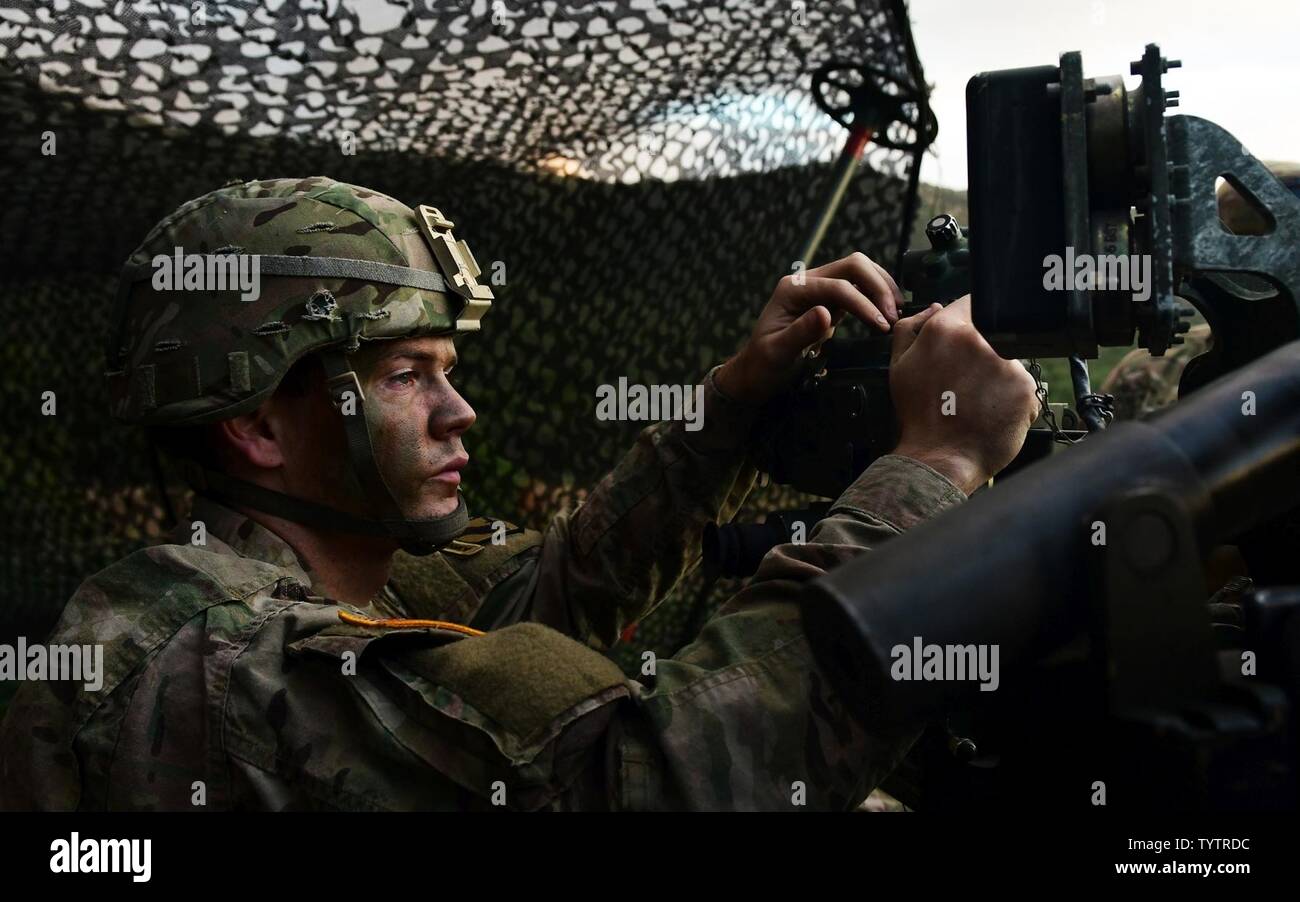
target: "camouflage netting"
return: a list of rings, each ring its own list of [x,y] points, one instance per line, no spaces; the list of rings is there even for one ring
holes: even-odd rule
[[[121,262],[155,221],[182,202],[233,179],[323,174],[445,210],[489,273],[499,260],[507,277],[482,334],[462,347],[463,390],[481,415],[467,442],[474,459],[465,481],[472,510],[541,527],[560,505],[574,503],[612,465],[640,427],[595,420],[595,387],[606,382],[679,383],[697,378],[735,349],[811,226],[844,133],[814,108],[808,94],[811,72],[831,58],[868,61],[910,82],[903,4],[882,0],[832,3],[590,2],[532,4],[420,2],[174,3],[59,0],[35,5],[0,1],[0,112],[6,124],[0,165],[8,196],[0,211],[5,368],[0,387],[7,419],[0,443],[4,519],[2,636],[42,634],[84,576],[165,533],[166,519],[142,436],[108,421],[101,378],[107,316]],[[891,263],[907,224],[912,154],[873,147],[818,258],[824,261],[858,248]],[[700,605],[698,577],[646,621],[623,655],[675,649],[729,585]],[[743,516],[796,500],[765,489]],[[51,391],[56,414],[42,414]]]

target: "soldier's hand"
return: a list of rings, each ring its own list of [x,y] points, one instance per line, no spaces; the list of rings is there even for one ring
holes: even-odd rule
[[[900,289],[886,271],[861,252],[796,275],[783,277],[759,317],[747,344],[714,375],[722,391],[732,398],[749,403],[762,403],[783,388],[796,373],[804,350],[829,338],[837,324],[849,313],[883,332],[889,332],[904,301]]]
[[[895,452],[924,462],[946,476],[968,494],[1006,466],[1021,449],[1028,429],[1040,411],[1034,380],[1019,361],[1002,359],[973,326],[969,295],[944,308],[936,304],[921,313],[896,323],[891,353],[890,390],[900,424],[900,440]]]

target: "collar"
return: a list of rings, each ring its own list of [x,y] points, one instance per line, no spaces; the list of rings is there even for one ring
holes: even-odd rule
[[[202,523],[209,550],[223,554],[232,554],[261,561],[284,569],[310,591],[312,585],[307,568],[287,542],[275,533],[247,516],[205,496],[195,494],[190,516],[179,523],[171,540],[177,544],[193,544],[196,524]]]
[[[282,568],[310,593],[313,585],[307,566],[297,555],[291,545],[277,534],[244,514],[203,495],[195,494],[190,517],[179,522],[171,540],[177,544],[191,544],[196,523],[203,522],[208,550],[221,554],[230,554],[258,560]],[[377,617],[407,617],[404,607],[389,581],[366,606],[344,605],[350,609]]]

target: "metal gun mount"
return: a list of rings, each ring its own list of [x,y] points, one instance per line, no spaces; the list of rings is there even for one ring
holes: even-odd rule
[[[1201,379],[1206,381],[1300,335],[1300,202],[1225,129],[1194,116],[1165,116],[1166,108],[1177,106],[1178,91],[1165,91],[1163,78],[1181,63],[1164,59],[1154,43],[1130,69],[1142,81],[1130,89],[1120,76],[1083,78],[1080,53],[1063,53],[1059,65],[981,73],[966,87],[969,124],[972,292],[975,323],[1005,357],[1096,357],[1099,347],[1137,343],[1159,356],[1186,331],[1175,296],[1185,297],[1203,312],[1217,336],[1216,366]],[[1137,301],[1130,290],[1068,288],[1064,295],[1044,289],[1042,261],[1069,248],[1094,255],[1150,255],[1151,297]],[[1233,235],[1220,224],[1215,188],[1218,177],[1227,180],[1267,222],[1266,235]]]
[[[1300,700],[1300,600],[1294,544],[1280,553],[1281,581],[1246,598],[1244,645],[1268,666],[1244,681],[1241,654],[1219,661],[1198,564],[1205,550],[1294,513],[1300,500],[1300,343],[1295,341],[1216,381],[1155,418],[1119,424],[1069,451],[1029,467],[1015,478],[809,583],[802,605],[805,629],[819,666],[849,709],[866,725],[917,722],[931,716],[960,731],[958,746],[930,761],[950,760],[961,791],[978,791],[979,804],[1091,806],[1082,787],[1104,778],[1129,807],[1297,807],[1296,710]],[[896,651],[919,641],[939,649],[998,649],[1001,689],[984,694],[968,673],[943,679],[899,677]],[[1241,416],[1241,398],[1249,390],[1259,399],[1256,415]],[[1001,762],[972,758],[993,748]],[[964,726],[948,715],[979,715]],[[927,801],[943,805],[948,786]]]
[[[1003,357],[1068,357],[1077,421],[1068,423],[1062,410],[1059,430],[1047,415],[1030,435],[1016,468],[1048,455],[1058,434],[1072,440],[1105,427],[1107,399],[1091,391],[1085,357],[1097,357],[1098,347],[1139,344],[1159,356],[1187,330],[1181,296],[1202,311],[1216,336],[1212,350],[1189,363],[1182,378],[1182,396],[1300,336],[1300,201],[1228,132],[1203,118],[1164,115],[1178,95],[1163,88],[1164,73],[1177,65],[1151,44],[1131,69],[1142,81],[1129,89],[1120,76],[1084,79],[1078,52],[1064,53],[1058,65],[983,73],[972,78],[967,88],[971,223],[968,230],[947,214],[934,217],[926,228],[929,247],[903,253],[897,276],[913,297],[904,314],[971,293],[974,322]],[[832,338],[806,365],[806,375],[793,389],[769,403],[755,441],[757,462],[775,481],[822,497],[836,498],[874,459],[894,446],[896,435],[888,384],[889,337]],[[1044,261],[1072,250],[1095,257],[1143,255],[1150,262],[1148,296],[1135,297],[1131,285],[1051,290],[1044,285]],[[1265,234],[1232,235],[1219,220],[1216,179],[1225,178],[1259,214]]]

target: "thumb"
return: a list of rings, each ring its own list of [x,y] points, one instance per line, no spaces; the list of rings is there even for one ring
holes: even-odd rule
[[[926,322],[944,307],[935,302],[920,312],[897,322],[893,331],[890,359],[891,364],[898,360],[916,340]]]

